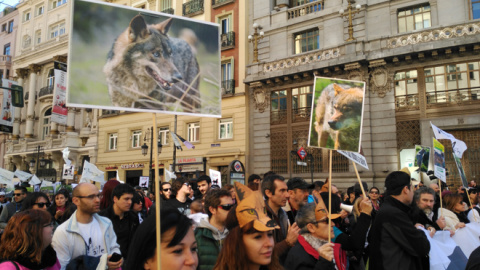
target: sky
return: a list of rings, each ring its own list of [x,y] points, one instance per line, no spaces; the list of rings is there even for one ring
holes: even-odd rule
[[[0,0],[0,12],[4,10],[9,4],[10,6],[14,6],[20,1],[18,0]]]

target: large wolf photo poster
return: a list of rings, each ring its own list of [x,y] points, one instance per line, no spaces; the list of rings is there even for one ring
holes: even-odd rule
[[[2,132],[9,133],[13,133],[14,108],[12,105],[12,97],[11,90],[3,89],[2,88],[3,92],[2,107],[0,119],[0,131]],[[18,83],[17,82],[5,79],[2,79],[1,82],[2,83],[2,87],[6,87],[11,88],[12,85],[16,85]]]
[[[219,24],[199,21],[193,19],[108,3],[85,0],[74,0],[72,7],[72,26],[69,45],[67,101],[67,106],[141,112],[153,112],[214,117],[221,117],[221,82],[220,43]]]
[[[434,158],[434,175],[441,180],[446,183],[446,175],[445,166],[446,168],[445,161],[445,155],[444,146],[438,141],[434,138],[433,137]]]
[[[426,173],[428,170],[430,155],[430,147],[418,145],[415,145],[415,158],[414,162],[415,166],[420,168],[420,172],[421,171]]]
[[[308,146],[355,152],[360,152],[364,105],[365,89],[365,82],[319,77],[315,77],[312,101]]]
[[[67,123],[67,119],[68,109],[66,106],[66,93],[67,81],[66,77],[67,73],[67,64],[54,61],[54,76],[55,80],[52,110],[51,121],[64,125],[68,124]]]

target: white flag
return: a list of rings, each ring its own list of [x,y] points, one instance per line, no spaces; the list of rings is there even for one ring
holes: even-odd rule
[[[36,185],[41,184],[41,180],[35,175],[34,174],[29,182],[29,184],[33,186]]]
[[[92,164],[85,160],[84,166],[81,179],[80,179],[79,183],[82,183],[90,181],[90,180],[98,182],[102,184],[104,184],[105,183],[104,178],[104,172],[100,170],[93,164]]]
[[[170,181],[172,179],[176,179],[176,177],[175,173],[171,172],[170,171],[165,169],[165,179],[166,181]]]
[[[462,141],[457,139],[452,135],[448,133],[437,127],[430,122],[431,125],[436,139],[447,139],[451,141],[453,150],[455,152],[456,156],[462,158],[464,151],[468,149],[467,148],[466,144]]]
[[[119,174],[117,169],[116,172],[116,180],[123,184],[125,183],[121,180],[120,179]]]
[[[31,177],[32,177],[32,174],[22,171],[21,171],[17,169],[14,173],[14,175],[18,177],[21,181],[25,182],[26,181]]]
[[[68,158],[70,152],[67,146],[66,148],[62,150],[63,156],[63,158],[66,164],[69,165],[71,164],[71,162]]]
[[[13,182],[12,181],[14,177],[14,172],[9,171],[2,168],[0,168],[0,184],[7,184],[5,185],[13,186]]]

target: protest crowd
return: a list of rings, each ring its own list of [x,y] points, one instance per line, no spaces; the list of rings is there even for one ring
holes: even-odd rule
[[[159,184],[160,194],[147,193],[141,186],[133,187],[115,180],[108,181],[101,191],[92,183],[81,183],[70,192],[64,189],[58,190],[52,199],[42,192],[28,192],[24,186],[15,186],[12,201],[7,203],[5,192],[0,192],[0,227],[2,231],[0,246],[0,269],[128,269],[157,269],[157,259],[164,270],[188,269],[286,269],[290,270],[311,269],[389,269],[480,269],[480,197],[475,181],[471,181],[467,189],[463,187],[453,191],[433,183],[428,186],[411,178],[408,169],[390,173],[386,178],[384,191],[360,181],[343,192],[327,180],[308,183],[302,178],[295,177],[287,180],[271,171],[262,176],[252,174],[245,185],[238,183],[221,187],[212,184],[210,177],[205,175],[195,179],[180,178]],[[161,258],[157,258],[155,200],[160,200]]]

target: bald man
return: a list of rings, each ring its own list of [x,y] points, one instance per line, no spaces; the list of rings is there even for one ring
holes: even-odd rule
[[[110,220],[97,214],[100,210],[100,200],[102,196],[98,189],[95,185],[88,183],[80,183],[73,191],[72,201],[77,207],[77,209],[68,220],[61,224],[56,230],[53,237],[52,245],[56,252],[62,270],[66,268],[67,264],[80,256],[86,255],[92,257],[100,257],[105,254],[109,260],[113,253],[121,254],[119,244],[117,244],[117,238]],[[111,262],[108,260],[107,265],[108,269],[115,269],[120,268],[123,262],[123,258],[116,262]]]

